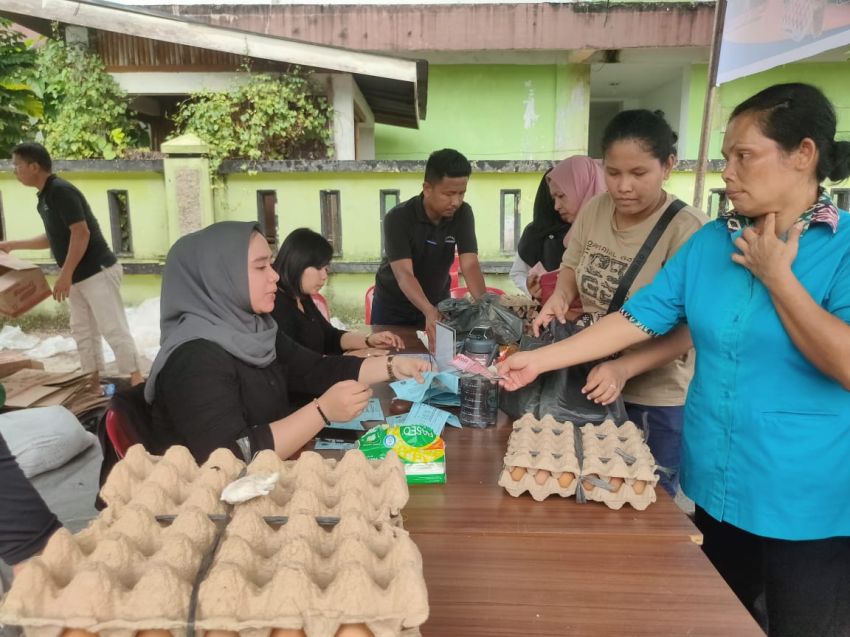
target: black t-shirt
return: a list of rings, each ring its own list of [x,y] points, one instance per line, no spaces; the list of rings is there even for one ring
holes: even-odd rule
[[[0,513],[0,559],[13,565],[31,557],[41,551],[52,534],[61,526],[55,515],[49,509],[41,497],[20,468],[2,436],[0,434]]]
[[[54,175],[49,175],[44,187],[38,194],[37,209],[42,219],[53,255],[60,267],[64,265],[70,245],[70,225],[85,220],[90,233],[87,249],[72,275],[72,283],[78,283],[98,273],[104,268],[114,265],[117,259],[106,243],[98,223],[82,193],[74,186],[65,180]]]
[[[423,194],[400,204],[387,213],[384,222],[384,236],[387,256],[382,260],[377,273],[375,295],[383,305],[398,313],[418,314],[419,312],[401,290],[390,266],[390,262],[405,259],[412,259],[414,274],[429,301],[435,305],[449,296],[450,284],[449,270],[454,259],[456,247],[459,254],[478,252],[472,208],[464,202],[450,219],[443,219],[435,226],[427,216],[423,204]]]
[[[341,339],[344,331],[336,329],[325,319],[310,297],[302,298],[304,312],[298,309],[296,301],[288,295],[279,290],[275,300],[275,305],[272,316],[278,325],[278,329],[299,344],[306,348],[323,355],[337,355],[342,354]]]
[[[171,354],[156,381],[156,390],[152,410],[151,440],[145,443],[151,453],[162,454],[169,446],[177,444],[186,446],[200,464],[216,449],[225,446],[242,458],[237,440],[247,436],[251,453],[274,446],[270,423],[286,416],[294,411],[289,398],[289,389],[318,396],[337,382],[357,378],[364,359],[352,357],[323,357],[300,346],[284,335],[278,333],[276,361],[265,367],[254,367],[236,358],[211,341],[200,339],[184,343]]]

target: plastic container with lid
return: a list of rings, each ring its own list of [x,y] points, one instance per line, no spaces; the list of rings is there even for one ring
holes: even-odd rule
[[[471,329],[464,342],[463,353],[483,365],[488,366],[492,363],[498,351],[498,344],[494,337],[492,329],[488,326],[478,326]]]

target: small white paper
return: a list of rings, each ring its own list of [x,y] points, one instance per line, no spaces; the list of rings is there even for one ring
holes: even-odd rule
[[[242,503],[257,497],[267,495],[273,490],[279,479],[279,473],[276,472],[272,474],[253,474],[245,476],[234,481],[229,484],[223,489],[220,499],[229,504],[235,504]]]

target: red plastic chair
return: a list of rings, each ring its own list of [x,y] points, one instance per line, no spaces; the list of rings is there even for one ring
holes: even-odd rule
[[[467,287],[453,287],[450,291],[451,298],[458,299],[465,297],[469,291]],[[506,293],[504,291],[498,288],[492,287],[486,287],[485,290],[486,292],[497,295],[503,295]]]
[[[310,296],[317,308],[325,319],[329,321],[330,317],[329,306],[327,301],[321,294],[317,293]]]
[[[374,298],[375,286],[373,285],[368,288],[365,295],[365,306],[364,310],[365,322],[366,325],[371,325],[371,318],[373,298]]]
[[[121,412],[110,407],[106,413],[106,429],[107,435],[120,459],[123,458],[130,447],[140,442],[137,437],[133,429],[127,420],[126,415]]]

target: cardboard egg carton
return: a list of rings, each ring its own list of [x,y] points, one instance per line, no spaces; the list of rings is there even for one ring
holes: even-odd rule
[[[342,625],[362,624],[375,635],[398,635],[423,623],[428,617],[427,593],[422,573],[421,555],[406,531],[388,523],[375,524],[363,516],[348,515],[332,528],[321,528],[310,515],[295,515],[278,528],[265,524],[261,516],[242,510],[228,527],[209,574],[200,587],[198,627],[210,630],[249,631],[271,627],[303,631],[312,637],[333,637]]]
[[[148,453],[142,445],[134,445],[128,450],[124,459],[114,466],[99,494],[107,506],[105,513],[110,516],[118,515],[124,507],[130,504],[143,505],[155,514],[176,514],[187,508],[197,508],[209,514],[224,514],[225,508],[219,497],[223,488],[238,477],[246,465],[227,449],[219,449],[213,452],[205,463],[199,467],[188,449],[182,446],[171,446],[163,456],[155,456]]]
[[[414,635],[429,613],[420,553],[404,529],[351,514],[329,529],[319,525],[313,515],[295,515],[279,526],[267,524],[261,515],[243,510],[226,528],[210,569],[200,587],[195,622],[196,629],[236,631],[247,637],[268,637],[274,629],[301,631],[312,637],[333,637],[341,628],[361,624],[361,633],[379,636]],[[28,637],[58,637],[66,627],[96,633],[107,631],[110,637],[131,637],[140,630],[167,630],[177,637],[185,634],[193,584],[197,572],[216,535],[217,525],[198,509],[185,509],[167,527],[160,524],[152,513],[142,506],[130,505],[114,525],[96,525],[74,536],[62,528],[49,542],[42,555],[30,561],[17,578],[0,611],[0,621],[24,626]]]
[[[527,491],[536,500],[541,501],[547,497],[556,494],[566,498],[573,495],[576,489],[576,476],[580,474],[580,465],[575,450],[574,430],[570,423],[560,423],[548,415],[539,421],[529,413],[515,423],[504,460],[504,467],[498,483],[512,495],[517,496]]]
[[[598,426],[587,424],[581,428],[583,461],[581,487],[587,500],[602,502],[612,509],[618,509],[628,502],[634,509],[643,510],[656,500],[655,488],[659,479],[655,471],[656,463],[638,428],[630,420],[618,427],[610,420]]]
[[[24,626],[27,637],[59,637],[70,628],[109,637],[186,637],[189,618],[194,612],[195,636],[203,637],[204,631],[225,630],[239,632],[225,637],[357,636],[416,637],[429,612],[420,552],[399,524],[397,514],[409,497],[402,465],[394,453],[380,461],[369,461],[359,452],[350,452],[340,461],[327,460],[315,454],[303,454],[299,460],[282,462],[273,454],[261,454],[247,467],[226,450],[217,451],[199,468],[185,449],[172,449],[163,457],[152,456],[135,447],[113,470],[102,494],[109,505],[86,529],[74,535],[60,529],[49,541],[42,555],[27,562],[0,607],[0,622]],[[242,473],[279,473],[273,493],[231,506],[217,500],[222,489]]]
[[[322,517],[340,517],[350,512],[359,512],[374,520],[396,519],[410,497],[402,463],[393,451],[380,461],[368,460],[360,450],[350,450],[339,460],[325,458],[314,452],[303,452],[297,461],[282,461],[271,449],[259,453],[247,467],[247,474],[279,474],[278,482],[267,497],[254,499],[240,505],[240,509],[255,510],[265,516],[286,516],[299,513],[309,513]]]
[[[172,524],[164,526],[157,522],[153,513],[143,506],[130,505],[113,524],[95,524],[74,536],[62,528],[52,536],[41,555],[30,560],[16,577],[0,609],[0,622],[24,626],[27,637],[58,637],[65,628],[86,630],[90,632],[113,631],[114,637],[131,637],[135,631],[148,628],[181,631],[185,629],[193,578],[215,537],[216,525],[203,510],[187,508],[177,515]]]
[[[569,422],[561,424],[548,415],[539,420],[527,414],[514,424],[514,429],[510,437],[499,484],[515,497],[527,491],[538,502],[553,494],[567,497],[576,494],[580,502],[587,500],[598,501],[613,509],[618,509],[627,503],[642,511],[656,500],[655,488],[659,479],[655,472],[656,464],[643,438],[642,433],[631,421],[618,427],[611,420],[599,425],[587,424],[580,428]]]

